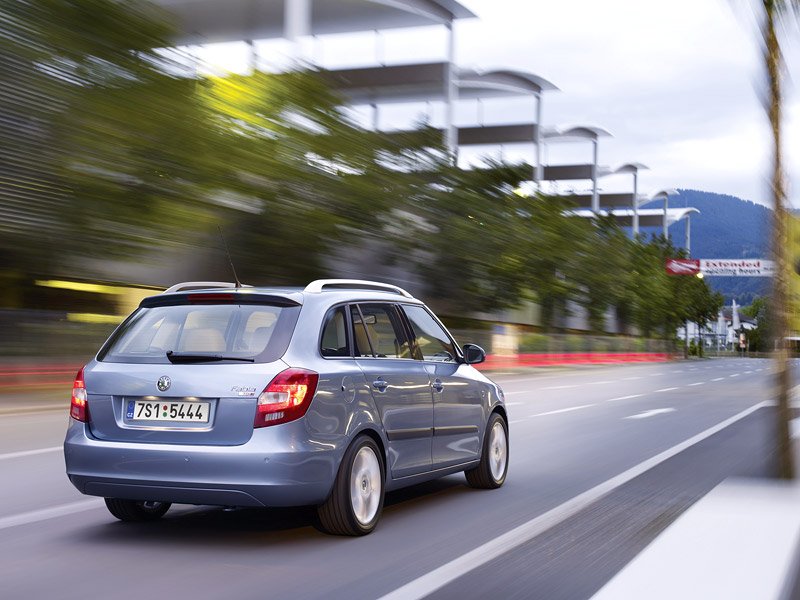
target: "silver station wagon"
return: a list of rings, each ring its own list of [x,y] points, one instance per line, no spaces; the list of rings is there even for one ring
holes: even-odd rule
[[[222,283],[195,282],[175,285],[163,294],[147,298],[112,334],[94,359],[79,372],[74,383],[64,451],[68,478],[81,493],[104,497],[110,513],[124,521],[155,520],[174,503],[247,507],[317,506],[320,524],[327,533],[360,536],[373,530],[380,517],[386,492],[463,470],[471,487],[499,488],[506,478],[509,452],[507,419],[502,390],[470,365],[484,361],[486,353],[473,343],[459,346],[429,309],[403,289],[383,283],[351,280],[318,280],[303,289],[243,287]]]

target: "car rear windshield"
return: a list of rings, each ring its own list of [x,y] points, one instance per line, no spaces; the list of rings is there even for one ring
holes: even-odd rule
[[[235,361],[271,362],[281,357],[285,352],[300,311],[300,306],[278,306],[258,304],[215,304],[205,305],[179,304],[139,308],[117,329],[98,354],[98,360],[106,362],[133,363],[169,363],[171,357],[187,357],[204,364],[217,364]]]

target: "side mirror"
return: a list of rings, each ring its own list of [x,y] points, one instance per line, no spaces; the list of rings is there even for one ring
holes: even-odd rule
[[[475,344],[468,344],[463,345],[462,349],[464,354],[465,362],[468,364],[476,364],[484,362],[486,358],[486,353],[481,347]]]

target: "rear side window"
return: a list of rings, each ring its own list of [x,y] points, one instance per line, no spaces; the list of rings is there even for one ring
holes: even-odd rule
[[[396,306],[391,304],[362,304],[352,307],[352,316],[357,355],[362,356],[375,356],[381,358],[411,358],[410,346],[405,334],[400,315]]]
[[[337,307],[329,311],[324,321],[320,344],[320,351],[323,357],[351,357],[348,341],[346,314],[344,307]]]
[[[246,359],[252,358],[256,362],[271,362],[282,356],[286,349],[301,307],[226,304],[212,305],[181,304],[138,309],[112,336],[98,355],[99,360],[109,362],[148,363],[167,363],[166,351],[179,353],[214,354]]]
[[[403,309],[409,321],[415,336],[415,344],[423,360],[446,362],[454,362],[457,356],[454,345],[444,330],[423,307],[414,305],[404,305]]]

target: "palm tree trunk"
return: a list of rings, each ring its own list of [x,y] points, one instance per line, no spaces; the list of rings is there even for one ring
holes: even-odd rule
[[[790,410],[790,378],[786,337],[788,329],[787,292],[788,263],[787,258],[787,219],[785,201],[785,185],[782,162],[781,130],[782,110],[781,82],[782,74],[782,57],[776,31],[777,6],[775,0],[763,0],[765,53],[769,88],[768,111],[773,141],[773,156],[771,182],[774,205],[772,251],[777,271],[773,281],[773,306],[776,343],[775,353],[777,396],[777,440],[780,478],[790,479],[794,477],[794,464],[789,430]]]

